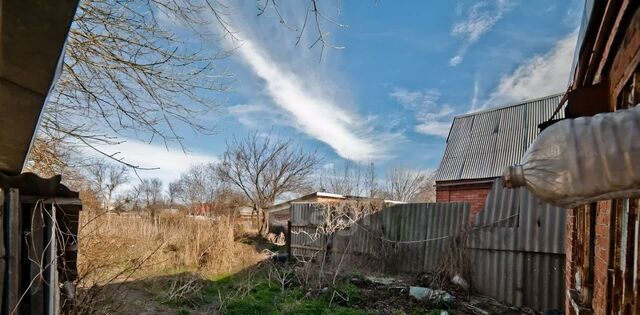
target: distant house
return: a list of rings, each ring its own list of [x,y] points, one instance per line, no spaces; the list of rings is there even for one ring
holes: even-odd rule
[[[348,200],[366,200],[371,198],[358,196],[348,196],[337,194],[322,192],[315,192],[310,194],[271,206],[266,210],[269,218],[269,231],[277,233],[281,231],[285,231],[287,227],[287,223],[291,217],[290,207],[293,202],[307,202],[311,203],[316,202],[334,202]],[[384,200],[385,203],[403,203],[400,202],[388,200]]]
[[[291,215],[289,210],[292,202],[327,202],[344,200],[348,198],[342,195],[322,192],[315,192],[310,194],[271,206],[267,210],[269,221],[269,231],[276,232],[285,230],[287,226],[287,223],[290,219]]]
[[[491,108],[481,111],[455,117],[448,136],[446,148],[441,162],[434,176],[436,183],[436,202],[470,202],[470,220],[472,220],[482,210],[488,194],[495,179],[503,174],[505,167],[519,163],[522,156],[539,133],[538,125],[549,120],[562,98],[562,94],[556,94],[511,105]],[[562,117],[562,110],[555,118]]]

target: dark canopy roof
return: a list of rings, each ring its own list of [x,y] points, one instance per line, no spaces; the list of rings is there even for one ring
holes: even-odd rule
[[[53,83],[59,74],[65,41],[78,4],[78,0],[0,0],[0,171],[10,175],[20,173],[27,157],[32,140],[35,134],[42,109]]]

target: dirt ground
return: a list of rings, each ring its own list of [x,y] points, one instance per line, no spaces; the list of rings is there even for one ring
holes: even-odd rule
[[[371,276],[356,274],[342,276],[333,288],[305,289],[295,283],[288,284],[284,288],[269,272],[270,268],[279,268],[277,263],[265,263],[245,270],[237,274],[224,277],[212,277],[208,278],[196,273],[188,272],[165,275],[120,283],[113,283],[104,288],[105,297],[100,308],[112,314],[350,314],[354,315],[361,314],[484,314],[523,314],[527,311],[508,307],[489,299],[468,294],[461,290],[451,293],[455,295],[454,302],[430,301],[419,301],[409,294],[409,287],[424,282],[423,277],[401,276],[387,277],[383,275]]]

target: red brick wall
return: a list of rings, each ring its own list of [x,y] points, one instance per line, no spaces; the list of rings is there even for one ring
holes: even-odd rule
[[[565,287],[567,291],[575,287],[575,274],[577,270],[577,262],[576,258],[577,252],[577,247],[573,245],[576,238],[575,224],[576,216],[576,209],[568,209],[567,213],[565,247],[566,252],[565,261]],[[575,313],[569,302],[570,297],[567,294],[566,299],[567,303],[565,303],[565,314],[570,315],[576,314]]]
[[[609,257],[610,235],[610,222],[612,210],[612,204],[611,200],[597,202],[597,206],[594,231],[595,232],[593,276],[593,288],[591,304],[590,306],[594,314],[605,314],[607,309],[607,300],[608,294],[607,290]],[[574,209],[570,209],[567,214],[566,237],[565,245],[566,249],[565,283],[567,290],[576,288],[576,281],[575,276],[580,267],[579,262],[575,259],[582,253],[577,253],[588,245],[580,243],[577,235],[579,227],[575,227],[577,211],[587,211],[588,207],[582,207]],[[566,306],[566,314],[575,314],[568,298]],[[588,257],[583,257],[583,259],[588,259]]]
[[[612,212],[612,202],[609,200],[598,202],[596,214],[595,238],[594,265],[594,286],[592,302],[592,308],[595,314],[605,314],[607,305],[607,286],[608,270],[610,235],[609,227],[610,223],[610,216]]]
[[[446,185],[436,183],[436,202],[469,202],[470,206],[470,221],[475,223],[475,217],[483,208],[493,182],[477,183],[466,181],[457,181],[453,182],[447,182]]]

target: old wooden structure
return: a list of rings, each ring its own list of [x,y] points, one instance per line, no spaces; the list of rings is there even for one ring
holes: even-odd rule
[[[567,259],[565,272],[567,292],[566,314],[640,314],[640,216],[638,199],[619,199],[601,201],[569,210],[567,221],[567,236],[566,241]],[[586,0],[585,11],[579,38],[572,82],[567,94],[568,104],[565,111],[566,117],[571,118],[621,110],[635,106],[640,102],[640,1],[626,0]],[[606,139],[603,141],[616,141],[616,139]]]
[[[71,308],[75,292],[73,284],[77,274],[76,269],[78,214],[81,208],[78,193],[71,191],[60,183],[60,176],[44,179],[32,174],[20,174],[27,159],[31,145],[35,136],[44,104],[62,68],[63,53],[67,37],[79,0],[48,1],[44,0],[0,0],[0,221],[0,294],[2,303],[0,307],[2,314],[56,314]]]
[[[30,173],[25,173],[17,176],[7,176],[0,174],[0,232],[0,274],[2,305],[2,314],[57,314],[65,310],[73,309],[77,271],[76,262],[78,246],[78,222],[81,203],[77,192],[71,191],[60,183],[60,176],[44,179]]]

